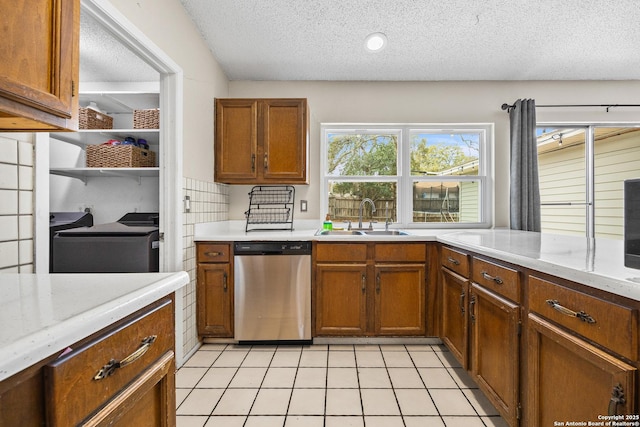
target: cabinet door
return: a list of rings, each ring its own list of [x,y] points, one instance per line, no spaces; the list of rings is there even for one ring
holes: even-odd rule
[[[469,306],[471,326],[470,340],[471,344],[471,373],[477,383],[504,418],[512,426],[516,426],[518,417],[519,389],[519,306],[487,290],[474,282],[471,286]]]
[[[365,335],[367,328],[367,313],[366,309],[367,293],[367,269],[365,264],[317,264],[316,268],[315,315],[315,327],[317,335],[346,335],[350,336]]]
[[[216,182],[233,183],[255,183],[258,176],[258,101],[250,99],[216,99],[215,110],[216,119],[215,140],[215,163],[214,178]]]
[[[468,295],[469,280],[445,268],[442,268],[442,340],[456,358],[465,368],[468,366],[467,355],[468,336],[466,303]]]
[[[197,293],[197,320],[198,332],[200,336],[233,337],[233,282],[230,272],[230,265],[226,263],[220,264],[198,264]]]
[[[261,103],[262,127],[261,132],[263,149],[261,163],[263,180],[267,183],[280,183],[284,184],[301,183],[307,183],[307,116],[306,99],[265,99]]]
[[[164,355],[138,377],[110,402],[93,416],[82,424],[86,427],[99,426],[122,427],[147,425],[152,426],[172,427],[176,426],[175,379],[175,366],[174,355],[171,350]]]
[[[0,45],[0,129],[15,130],[36,130],[77,129],[77,98],[75,94],[78,81],[79,0],[58,1],[46,0],[32,0],[27,2],[3,2],[3,23],[0,27],[0,39],[4,40]]]
[[[534,427],[553,426],[556,421],[572,420],[598,422],[598,416],[610,414],[637,414],[639,409],[635,407],[637,386],[634,382],[637,369],[631,366],[535,315],[529,313],[528,324],[528,380],[527,425]]]
[[[375,270],[375,335],[420,335],[424,336],[426,328],[425,320],[426,316],[425,285],[425,276],[426,270],[424,264],[401,264],[397,265],[377,265]]]

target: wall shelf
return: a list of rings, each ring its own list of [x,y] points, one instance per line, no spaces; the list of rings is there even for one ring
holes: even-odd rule
[[[123,140],[129,136],[138,139],[142,138],[146,140],[149,145],[159,145],[159,129],[92,129],[90,130],[81,130],[77,132],[61,133],[55,133],[51,134],[52,138],[78,146],[83,147],[87,145],[100,144],[110,139],[116,139]]]
[[[86,184],[90,178],[103,178],[120,177],[133,179],[139,183],[142,177],[159,177],[159,167],[147,167],[143,168],[50,168],[50,174],[68,177],[80,180]]]

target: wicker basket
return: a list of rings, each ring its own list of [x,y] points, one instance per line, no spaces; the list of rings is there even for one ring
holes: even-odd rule
[[[113,118],[103,113],[98,112],[90,108],[79,107],[79,129],[113,129]]]
[[[87,167],[98,167],[102,168],[117,167],[155,167],[155,152],[130,145],[120,145],[116,146],[100,145],[88,145],[86,148],[86,161]]]
[[[159,109],[147,109],[145,110],[134,110],[133,115],[133,129],[159,129]]]

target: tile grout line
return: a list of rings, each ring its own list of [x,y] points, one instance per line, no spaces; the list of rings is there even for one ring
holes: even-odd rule
[[[176,411],[185,403],[194,390],[198,388],[198,385],[206,375],[209,370],[213,367],[213,365],[223,353],[227,346],[221,350],[219,355],[215,359],[207,368],[201,377],[194,383],[193,387],[190,387],[188,392],[180,404],[176,407]],[[215,408],[219,402],[220,397],[213,408],[211,412],[212,413]],[[212,414],[207,415],[208,418]],[[182,369],[186,366],[184,366],[179,369]],[[222,398],[222,393],[221,396]]]
[[[486,425],[484,421],[478,412],[476,408],[472,403],[464,392],[460,384],[457,383],[454,378],[454,382],[456,383],[457,388],[464,397],[471,407],[475,413],[475,417],[479,418],[481,422],[485,427]],[[436,354],[436,356],[444,366],[445,360],[444,355],[441,357]],[[447,368],[447,372],[451,377],[451,374]],[[444,420],[443,418],[443,422],[444,424]],[[448,360],[447,363],[449,363]],[[439,409],[438,412],[440,412]],[[467,389],[470,390],[472,389]],[[435,406],[435,401],[434,404]]]
[[[357,356],[358,352],[358,345],[352,345],[348,350],[340,349],[331,350],[329,345],[321,351],[326,351],[325,364],[323,368],[325,373],[324,384],[324,405],[322,413],[322,425],[326,427],[328,418],[339,417],[339,414],[327,415],[327,407],[329,386],[328,382],[330,369],[330,360],[332,351],[336,354],[341,351],[351,353],[354,359],[354,367],[356,375],[356,383],[358,390],[362,415],[353,417],[361,419],[364,426],[366,426],[366,416],[359,369],[366,367],[361,366]],[[452,417],[473,419],[474,418],[478,419],[483,426],[493,426],[491,419],[500,418],[490,414],[485,414],[484,417],[479,413],[480,406],[476,407],[471,401],[469,395],[465,394],[465,390],[473,391],[473,388],[463,388],[466,384],[462,378],[458,380],[454,377],[455,369],[459,368],[458,364],[452,363],[445,356],[445,351],[435,351],[434,346],[429,344],[430,350],[435,353],[436,358],[446,371],[448,376],[455,384],[455,389],[462,393],[466,401],[472,408],[475,415],[449,415]],[[240,369],[250,356],[257,353],[255,346],[250,346],[239,362],[233,364],[234,372],[230,379],[223,389],[222,393],[215,403],[209,415],[203,415],[206,417],[205,424],[211,422],[217,416],[212,414],[224,395],[230,388],[233,379],[237,377]],[[277,368],[273,365],[279,346],[276,346],[269,358],[268,362],[265,367],[265,371],[247,414],[227,414],[236,417],[245,416],[242,425],[246,427],[250,424],[251,411],[255,406],[258,397],[261,391],[265,389],[266,376],[272,368]],[[284,427],[289,419],[295,385],[300,373],[302,359],[304,352],[304,346],[300,347],[296,362],[291,363],[291,367],[296,369],[293,378],[293,383],[283,387],[276,387],[290,390],[287,405],[282,423]],[[398,399],[397,390],[391,379],[389,362],[385,356],[381,345],[376,345],[372,354],[380,354],[383,363],[381,367],[385,369],[395,400],[399,410],[399,415],[403,426],[407,427],[407,417],[412,419],[413,415],[404,415]],[[406,354],[410,358],[412,370],[416,372],[436,411],[438,419],[446,426],[447,424],[430,391],[426,384],[425,380],[418,369],[416,358],[406,345],[402,345],[402,350],[398,351],[399,354]],[[187,400],[202,381],[207,374],[214,368],[214,364],[226,353],[232,353],[231,348],[228,344],[220,352],[211,363],[207,363],[202,367],[206,367],[205,371],[188,391],[176,409],[180,408]],[[377,418],[387,416],[386,412],[385,414],[371,414],[372,417]],[[200,415],[196,414],[184,414],[183,417],[196,417]],[[318,416],[314,414],[306,414],[302,413],[297,416]],[[343,366],[339,363],[333,368],[339,368]],[[430,416],[425,414],[415,414],[415,416]],[[372,387],[375,389],[384,389],[384,387]],[[255,417],[259,417],[261,415],[256,413]],[[396,416],[389,413],[388,416]],[[203,387],[206,388],[217,388],[215,387]],[[290,363],[286,361],[286,366]],[[428,365],[424,368],[432,367]],[[255,422],[255,418],[251,419]]]
[[[358,392],[360,399],[360,403],[362,414],[362,419],[363,425],[366,425],[365,416],[364,404],[362,394],[362,390],[360,384],[360,380],[358,372],[358,363],[357,359],[356,346],[354,345],[353,344],[352,349],[356,373],[356,377],[358,388]]]
[[[404,426],[406,427],[406,423],[404,419],[404,416],[402,412],[402,409],[399,402],[391,376],[389,372],[389,366],[387,365],[387,361],[384,356],[384,353],[380,345],[378,345],[379,352],[382,359],[385,371],[387,374],[387,378],[389,379],[389,383],[398,407],[398,408],[403,425]],[[406,351],[406,346],[405,349]]]
[[[424,379],[420,373],[413,358],[410,352],[408,352],[413,364],[424,387],[424,388],[432,402],[434,407],[437,412],[438,416],[445,427],[446,423],[440,410],[437,405]],[[444,364],[442,360],[436,355],[436,357],[440,362],[444,369]],[[437,353],[433,350],[433,346],[430,346],[431,350]],[[458,386],[457,382],[455,386]]]
[[[300,367],[300,363],[304,347],[302,346],[300,349],[300,351],[297,364],[295,368],[296,372],[294,376],[293,382],[291,385],[291,392],[289,397],[289,401],[287,407],[283,423],[283,427],[286,426],[287,420],[289,416],[289,411],[290,409],[293,396],[293,393],[295,389],[295,385],[298,373]],[[270,363],[272,363],[274,357],[279,347],[278,345]]]

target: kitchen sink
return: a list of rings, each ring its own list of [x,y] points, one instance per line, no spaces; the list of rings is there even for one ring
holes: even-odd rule
[[[401,230],[373,230],[369,231],[364,231],[364,234],[368,235],[389,236],[401,236],[408,235],[410,234],[406,232]]]
[[[360,236],[364,235],[373,236],[401,236],[410,235],[406,232],[401,230],[363,230],[360,229],[356,230],[317,230],[316,235],[322,236],[327,235]]]
[[[316,232],[316,235],[361,235],[365,234],[363,231],[359,230],[318,230],[318,232]]]

